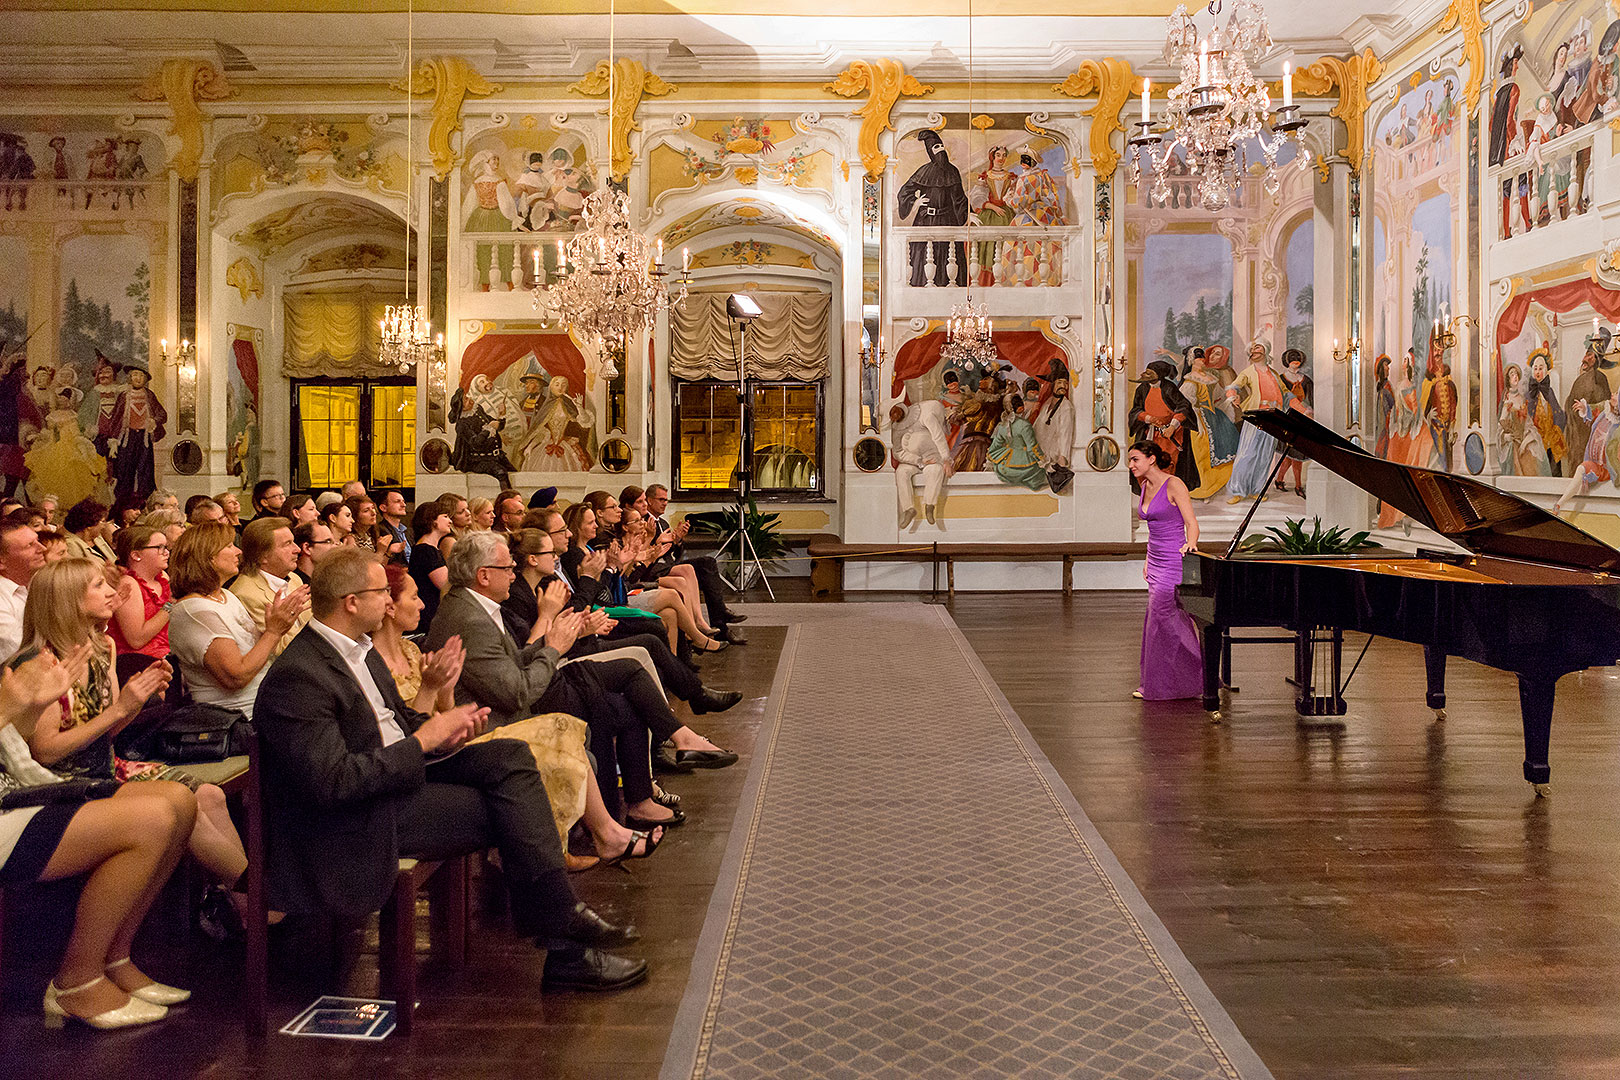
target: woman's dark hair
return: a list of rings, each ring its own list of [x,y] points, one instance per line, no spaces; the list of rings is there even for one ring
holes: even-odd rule
[[[585,512],[595,512],[588,502],[582,501],[569,507],[563,514],[565,523],[572,534],[570,541],[571,546],[575,546],[583,548],[587,547],[587,543],[581,536],[581,526]]]
[[[1166,469],[1170,466],[1170,456],[1168,451],[1162,446],[1155,442],[1147,440],[1141,440],[1130,445],[1126,453],[1138,452],[1153,459],[1159,468]]]
[[[290,522],[296,521],[295,513],[305,505],[313,502],[313,498],[307,494],[293,494],[287,496],[279,513]]]
[[[413,541],[420,540],[423,536],[432,531],[437,518],[442,515],[446,515],[450,512],[437,500],[419,503],[413,513],[411,523],[411,530]]]
[[[69,509],[64,520],[64,530],[70,533],[78,533],[99,523],[107,517],[109,507],[91,498],[86,498]]]

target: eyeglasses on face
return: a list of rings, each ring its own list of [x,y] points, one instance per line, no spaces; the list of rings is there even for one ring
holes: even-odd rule
[[[504,571],[516,572],[517,568],[516,563],[510,563],[506,564],[484,564],[483,568],[494,569]]]
[[[358,596],[367,594],[380,592],[385,593],[390,592],[390,586],[386,586],[355,590],[354,592],[344,595],[349,596]]]
[[[166,543],[144,546],[135,550],[146,551],[167,551],[170,546]]]

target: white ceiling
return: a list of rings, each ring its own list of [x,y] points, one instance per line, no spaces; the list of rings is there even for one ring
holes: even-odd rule
[[[85,82],[144,77],[160,59],[180,54],[216,57],[240,83],[321,80],[375,82],[398,77],[406,48],[406,13],[122,10],[111,4],[88,10],[14,10],[4,16],[5,34],[0,43],[0,82],[11,84]],[[780,0],[778,15],[660,13],[618,15],[615,26],[617,52],[635,56],[669,79],[824,80],[858,57],[893,56],[922,78],[957,79],[966,74],[968,22],[964,14],[895,15],[921,2],[937,13],[942,5],[926,0],[892,0],[877,4],[848,0]],[[606,3],[599,14],[526,15],[480,12],[427,12],[414,15],[414,43],[417,54],[465,54],[487,75],[516,82],[577,77],[608,50]],[[1165,17],[1157,14],[1104,16],[976,14],[972,24],[975,76],[1008,79],[1059,77],[1086,57],[1121,56],[1151,73],[1160,66]],[[1383,56],[1411,34],[1428,28],[1444,12],[1447,0],[1273,0],[1266,7],[1277,49],[1271,58],[1279,72],[1283,59],[1345,53],[1370,45]],[[833,9],[842,1],[878,13],[861,17],[798,13]],[[1194,16],[1206,28],[1213,20],[1200,6]],[[1128,0],[1113,5],[1133,11]]]

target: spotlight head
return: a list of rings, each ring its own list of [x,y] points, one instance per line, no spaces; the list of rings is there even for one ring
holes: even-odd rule
[[[744,293],[736,293],[729,296],[727,302],[727,312],[730,317],[739,321],[751,321],[760,317],[763,313],[762,309],[752,296]]]

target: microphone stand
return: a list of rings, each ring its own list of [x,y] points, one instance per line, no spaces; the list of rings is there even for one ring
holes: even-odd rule
[[[737,355],[737,393],[740,411],[741,433],[737,474],[738,483],[736,545],[737,552],[736,575],[733,588],[740,595],[745,592],[750,564],[756,569],[771,601],[775,601],[774,592],[747,531],[747,524],[752,492],[751,469],[753,454],[753,400],[746,373],[746,345],[748,328],[752,319],[738,319],[741,345]],[[732,538],[728,537],[721,545],[722,552],[729,548]]]

